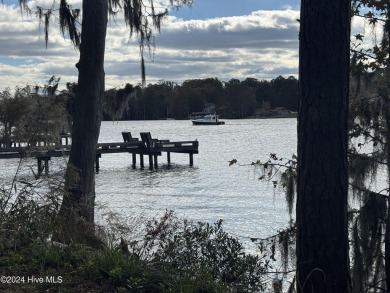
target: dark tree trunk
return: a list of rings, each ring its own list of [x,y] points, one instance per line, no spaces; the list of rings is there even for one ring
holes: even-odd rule
[[[386,88],[386,92],[384,101],[386,126],[387,128],[386,142],[387,160],[387,164],[388,178],[390,181],[390,80],[390,45],[388,45],[387,51],[388,55],[387,64],[388,67],[385,74],[387,87]],[[386,229],[385,227],[385,251],[384,253],[385,263],[386,292],[390,293],[390,199],[388,199],[387,202]],[[388,44],[390,44],[390,7],[387,5],[386,22],[384,28],[387,35],[388,40]]]
[[[65,193],[59,216],[60,223],[67,237],[76,237],[93,231],[94,223],[95,188],[95,177],[94,168],[96,148],[100,129],[102,112],[102,101],[105,85],[104,60],[106,31],[107,27],[108,8],[106,0],[83,0],[83,13],[80,52],[80,59],[76,66],[79,71],[78,81],[73,118],[71,151],[65,178]],[[78,241],[81,239],[72,239]]]
[[[348,111],[350,44],[350,0],[302,0],[301,5],[300,32],[299,105],[298,128],[298,175],[296,216],[297,220],[297,292],[328,292],[351,292],[350,283],[348,257],[347,197],[348,189],[347,156],[348,136],[347,121]]]
[[[385,227],[385,250],[384,255],[385,265],[386,287],[386,292],[390,292],[390,199],[388,199],[387,202],[386,229]],[[385,119],[387,130],[386,141],[387,163],[388,179],[390,179],[390,102],[388,99],[384,99],[384,107]],[[387,80],[388,78],[386,74]]]
[[[387,213],[386,220],[385,239],[385,272],[386,286],[386,290],[385,292],[389,293],[390,291],[390,199],[388,199],[387,202]]]

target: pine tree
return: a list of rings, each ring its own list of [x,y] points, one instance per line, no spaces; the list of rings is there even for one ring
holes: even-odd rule
[[[301,5],[300,34],[298,136],[298,170],[296,215],[297,227],[297,292],[350,292],[347,214],[348,179],[347,160],[348,132],[347,124],[348,106],[350,31],[350,0],[322,0],[310,1],[302,0]]]

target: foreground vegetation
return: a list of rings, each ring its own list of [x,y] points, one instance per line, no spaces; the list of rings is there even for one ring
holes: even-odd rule
[[[88,240],[87,244],[72,243],[67,245],[52,241],[51,236],[56,227],[60,188],[53,188],[44,195],[37,195],[35,187],[24,182],[24,187],[15,194],[15,185],[11,190],[2,188],[0,202],[0,275],[10,277],[1,279],[0,286],[1,292],[168,292],[263,292],[266,286],[265,273],[269,265],[261,256],[245,254],[243,245],[235,238],[227,234],[223,229],[221,220],[214,224],[194,223],[177,219],[172,212],[167,211],[161,219],[150,221],[144,224],[142,236],[137,238],[132,226],[120,221],[115,215],[111,214],[105,226],[96,228],[96,236]]]

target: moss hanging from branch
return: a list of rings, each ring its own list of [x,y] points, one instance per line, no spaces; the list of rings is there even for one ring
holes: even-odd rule
[[[352,280],[355,292],[363,292],[365,288],[371,287],[376,288],[384,277],[384,267],[382,246],[383,244],[384,219],[386,218],[386,211],[387,207],[386,198],[380,194],[371,192],[363,199],[363,204],[359,212],[355,218],[352,230],[352,235],[351,239],[352,243],[353,258],[352,273]]]
[[[125,84],[127,85],[122,89],[116,90],[118,89],[111,89],[105,92],[103,104],[103,110],[110,116],[112,120],[119,120],[122,116],[125,111],[128,110],[129,101],[131,97],[135,96],[135,90],[133,86],[129,84]]]
[[[72,7],[65,1],[67,0],[61,0],[60,5],[59,11],[60,27],[61,31],[64,36],[68,33],[70,39],[74,45],[74,46],[78,48],[80,44],[81,40],[81,36],[79,31],[78,30],[77,25],[77,21],[80,16],[80,10],[78,9],[72,9]]]

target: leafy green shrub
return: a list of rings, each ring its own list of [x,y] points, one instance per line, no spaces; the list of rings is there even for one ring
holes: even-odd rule
[[[156,221],[149,223],[145,238],[144,247],[149,253],[152,261],[158,264],[164,271],[176,272],[171,283],[179,284],[189,281],[195,282],[200,280],[204,283],[199,283],[198,289],[189,292],[219,292],[214,289],[201,289],[202,287],[206,288],[210,288],[209,284],[206,280],[211,280],[216,284],[220,283],[234,292],[257,292],[264,289],[263,277],[266,265],[262,261],[261,256],[246,254],[242,243],[236,238],[231,236],[223,230],[222,219],[212,225],[200,222],[196,224],[185,220],[181,222],[175,218],[172,213],[167,213],[160,222]]]

